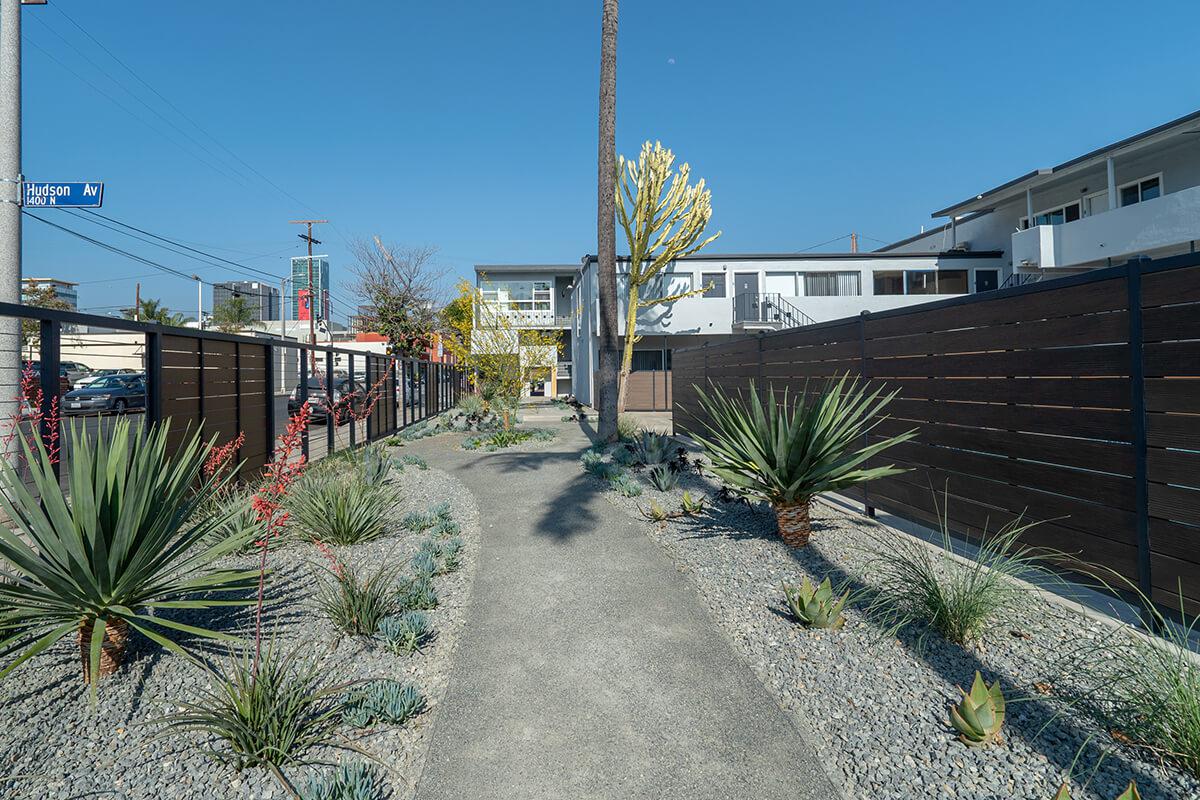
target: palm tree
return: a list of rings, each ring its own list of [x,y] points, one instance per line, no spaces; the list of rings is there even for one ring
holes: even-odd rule
[[[133,308],[122,309],[121,314],[127,319],[137,319],[143,322],[148,322],[177,327],[181,327],[191,319],[179,313],[173,313],[157,299],[148,298],[140,300],[140,309],[136,314]]]
[[[598,282],[600,311],[599,374],[598,396],[599,426],[598,434],[601,441],[615,441],[617,437],[618,364],[619,356],[617,337],[618,325],[616,275],[615,189],[616,173],[615,134],[616,100],[616,50],[618,23],[618,0],[603,0],[600,84],[598,170]]]
[[[219,330],[226,333],[234,333],[255,326],[256,322],[254,311],[245,298],[235,294],[214,308],[212,315],[213,325]]]

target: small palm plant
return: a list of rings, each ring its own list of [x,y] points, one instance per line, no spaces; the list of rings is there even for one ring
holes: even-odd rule
[[[714,385],[710,394],[696,387],[701,405],[708,419],[703,424],[707,434],[694,434],[712,462],[712,471],[744,493],[769,501],[776,514],[781,536],[789,546],[805,546],[811,537],[810,502],[820,492],[839,491],[864,482],[906,471],[893,466],[861,467],[866,461],[888,448],[914,437],[914,430],[862,447],[865,436],[884,419],[880,414],[897,392],[884,395],[880,389],[870,392],[845,376],[829,383],[811,402],[807,402],[808,386],[794,401],[785,388],[780,398],[771,387],[764,403],[752,381],[748,398],[729,396]]]
[[[211,446],[194,433],[172,456],[168,455],[169,424],[133,434],[129,420],[120,418],[108,433],[90,437],[84,428],[69,427],[71,457],[65,490],[60,484],[51,459],[40,439],[21,441],[35,495],[8,461],[0,458],[0,504],[15,530],[0,526],[0,652],[1,658],[19,654],[0,670],[0,679],[65,636],[77,634],[84,678],[92,683],[120,668],[131,629],[178,654],[187,654],[170,636],[179,632],[212,639],[237,640],[233,635],[180,623],[159,611],[254,603],[245,596],[230,598],[227,593],[247,591],[257,585],[257,571],[212,570],[212,562],[244,545],[245,537],[216,535],[232,512],[201,515],[194,512],[229,480],[215,475],[204,478],[201,472]]]

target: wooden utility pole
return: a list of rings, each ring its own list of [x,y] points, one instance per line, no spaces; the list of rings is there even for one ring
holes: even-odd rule
[[[858,251],[857,233],[853,231],[850,235],[851,253],[857,253]]]
[[[597,277],[599,309],[598,385],[593,387],[593,400],[599,413],[598,437],[600,441],[616,441],[618,412],[618,344],[615,210],[616,174],[615,132],[616,118],[616,73],[618,14],[618,0],[603,0],[599,104]]]
[[[135,286],[135,303],[133,311],[133,317],[134,321],[140,321],[140,312],[141,308],[140,303],[140,281]]]
[[[307,242],[307,281],[309,322],[310,344],[316,344],[315,327],[315,313],[313,287],[313,244],[320,244],[320,240],[315,240],[312,235],[312,225],[327,223],[327,220],[310,220],[292,220],[289,224],[303,224],[307,226],[307,233],[297,235]],[[309,350],[312,369],[310,375],[315,374],[316,364],[314,348]],[[323,293],[328,288],[323,286]]]

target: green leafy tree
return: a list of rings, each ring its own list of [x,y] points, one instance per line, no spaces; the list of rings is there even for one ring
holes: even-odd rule
[[[59,297],[56,290],[53,286],[34,286],[23,292],[22,303],[27,306],[59,310],[70,310],[71,306],[67,301]],[[22,319],[21,324],[22,339],[28,358],[32,359],[40,346],[40,321],[35,319]]]
[[[703,179],[689,186],[690,166],[685,162],[676,173],[672,170],[675,154],[660,143],[643,143],[637,163],[620,158],[616,169],[619,185],[616,191],[616,214],[625,232],[630,250],[624,348],[619,377],[618,410],[625,411],[628,377],[632,368],[633,347],[640,337],[636,335],[637,314],[641,309],[678,300],[705,291],[704,287],[674,294],[651,292],[649,297],[643,297],[643,290],[673,261],[699,251],[720,236],[720,232],[700,241],[712,214],[711,197]]]
[[[219,330],[226,333],[233,333],[256,326],[257,322],[253,308],[244,297],[234,295],[214,308],[212,316],[212,323]]]
[[[157,299],[148,298],[140,300],[140,310],[136,314],[133,308],[122,309],[121,313],[124,318],[170,326],[181,327],[192,318],[177,312],[172,312]]]

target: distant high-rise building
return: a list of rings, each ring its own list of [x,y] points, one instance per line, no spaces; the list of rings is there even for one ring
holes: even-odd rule
[[[329,256],[325,255],[313,255],[312,260],[312,284],[311,289],[314,300],[312,305],[316,319],[330,319],[330,302],[329,298],[330,282]],[[309,256],[298,256],[291,259],[291,281],[292,285],[290,305],[292,312],[292,319],[300,319],[301,292],[309,290]]]
[[[377,324],[378,311],[376,307],[372,305],[359,305],[356,314],[350,316],[349,321],[350,330],[355,333],[361,333],[372,332]]]
[[[280,289],[263,282],[241,280],[243,281],[227,281],[214,284],[212,291],[212,308],[215,309],[234,297],[242,297],[253,312],[255,321],[268,321],[280,319]]]
[[[53,289],[57,298],[68,304],[71,310],[78,310],[78,302],[77,283],[53,278],[29,278],[22,278],[22,302],[24,303],[33,290],[49,288]]]

